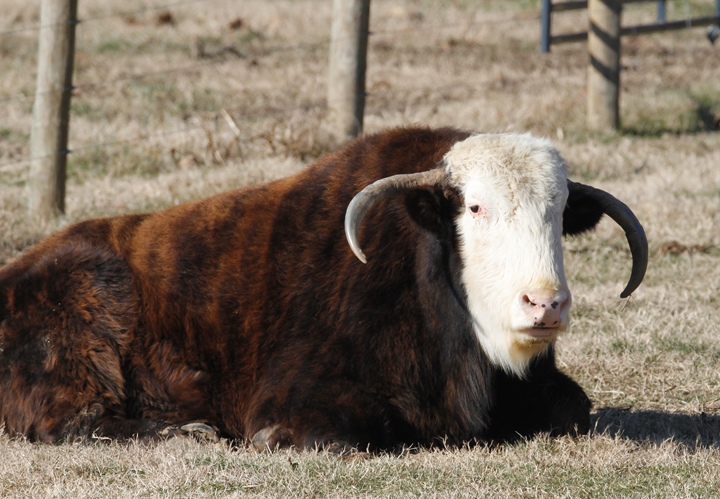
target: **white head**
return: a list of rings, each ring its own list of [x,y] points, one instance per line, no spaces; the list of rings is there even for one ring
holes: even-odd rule
[[[443,168],[386,177],[367,186],[353,198],[346,211],[345,228],[350,247],[362,262],[367,262],[358,242],[359,227],[365,214],[374,204],[387,197],[418,189],[429,189],[445,194],[445,188],[460,196],[462,205],[454,221],[462,268],[461,277],[475,334],[492,363],[511,373],[523,376],[533,358],[546,352],[560,333],[567,329],[571,299],[564,272],[561,238],[563,231],[563,214],[569,218],[569,233],[578,233],[593,227],[603,214],[610,215],[625,231],[633,257],[632,274],[621,297],[627,297],[642,281],[648,261],[647,240],[641,225],[627,206],[606,192],[567,180],[565,163],[549,140],[535,138],[528,134],[483,134],[470,136],[453,144],[443,158]],[[569,195],[573,205],[565,212]]]
[[[568,325],[568,316],[571,300],[564,273],[561,241],[563,212],[568,194],[565,163],[549,141],[528,135],[500,134],[496,135],[474,135],[454,145],[444,158],[450,184],[458,190],[464,200],[464,208],[456,220],[463,266],[462,278],[475,331],[482,346],[492,362],[510,372],[522,375],[533,357],[542,353]]]

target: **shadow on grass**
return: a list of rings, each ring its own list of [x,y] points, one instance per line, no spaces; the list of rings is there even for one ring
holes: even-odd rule
[[[720,415],[715,415],[703,413],[697,415],[675,414],[658,411],[635,411],[625,408],[605,407],[599,409],[592,417],[591,423],[595,433],[603,433],[612,437],[616,436],[639,442],[659,443],[670,440],[692,450],[703,447],[711,447],[720,448]]]

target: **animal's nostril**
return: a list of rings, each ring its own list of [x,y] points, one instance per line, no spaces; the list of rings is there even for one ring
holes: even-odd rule
[[[569,295],[565,292],[550,288],[546,289],[529,290],[519,294],[519,302],[528,318],[533,317],[537,328],[542,321],[544,327],[557,327],[563,320],[559,320],[564,306],[570,302]]]

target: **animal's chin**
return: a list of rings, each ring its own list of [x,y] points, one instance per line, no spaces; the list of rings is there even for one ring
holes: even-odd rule
[[[529,328],[518,331],[521,335],[526,335],[525,337],[535,342],[549,342],[557,338],[559,332],[559,328]]]

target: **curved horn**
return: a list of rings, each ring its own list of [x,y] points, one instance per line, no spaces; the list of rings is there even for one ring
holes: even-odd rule
[[[579,192],[597,202],[603,212],[609,216],[622,227],[625,232],[630,248],[633,260],[631,275],[627,284],[620,297],[625,299],[639,286],[643,279],[647,268],[648,260],[648,244],[644,229],[631,210],[623,203],[609,193],[584,184],[577,183],[567,180],[568,190]]]
[[[366,257],[360,247],[359,240],[359,231],[360,225],[367,211],[375,204],[395,194],[412,189],[436,185],[442,182],[447,177],[444,167],[431,170],[413,174],[401,174],[381,179],[367,186],[354,197],[348,206],[345,218],[345,231],[347,240],[353,252],[361,262],[367,263]]]

